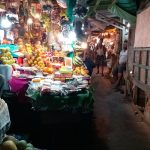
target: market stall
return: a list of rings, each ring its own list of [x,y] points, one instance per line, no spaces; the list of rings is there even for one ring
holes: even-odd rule
[[[20,102],[25,102],[26,100],[26,96],[30,98],[31,100],[32,106],[37,109],[61,110],[67,108],[72,109],[76,109],[80,108],[86,111],[86,110],[90,111],[92,107],[93,100],[91,91],[90,86],[90,77],[86,68],[83,64],[82,60],[80,60],[78,64],[76,59],[80,59],[77,55],[73,60],[74,64],[72,64],[72,58],[66,57],[56,57],[51,56],[51,60],[45,63],[43,62],[44,66],[45,65],[47,64],[51,66],[42,68],[39,68],[42,66],[37,67],[33,66],[34,67],[25,67],[15,66],[15,71],[13,71],[12,77],[9,81],[9,85],[11,89],[11,91],[17,93]],[[61,60],[61,62],[57,61]]]
[[[18,46],[13,46],[7,45],[1,45],[1,57],[0,55],[1,64],[5,65],[12,66],[13,70],[12,75],[9,73],[11,76],[8,80],[9,86],[11,91],[16,93],[18,96],[18,102],[26,102],[28,96],[31,100],[31,103],[34,108],[38,109],[61,110],[66,108],[73,109],[82,109],[85,111],[89,111],[93,108],[91,107],[93,102],[92,95],[90,89],[90,76],[88,75],[88,71],[83,61],[79,56],[80,53],[82,53],[82,47],[78,46],[75,51],[59,51],[55,50],[47,51],[44,49],[40,43],[35,43],[34,45],[28,44],[24,44],[20,38]],[[18,61],[17,52],[22,53],[22,62]]]
[[[0,148],[5,149],[5,146],[9,146],[19,150],[30,149],[34,149],[33,144],[40,148],[39,143],[43,144],[45,139],[49,141],[45,136],[49,127],[49,125],[57,122],[61,128],[60,122],[85,120],[83,118],[91,115],[93,103],[93,96],[91,84],[91,77],[82,57],[87,47],[86,38],[83,37],[82,31],[78,29],[73,14],[73,8],[76,4],[76,0],[72,0],[72,2],[62,3],[63,1],[56,0],[48,1],[43,0],[37,1],[30,1],[14,0],[10,3],[6,2],[6,9],[5,13],[1,13],[0,20],[0,73],[5,77],[5,88],[1,97],[7,102],[10,113],[11,125],[6,127],[2,128],[3,131],[9,129],[10,132],[19,133],[26,132],[30,134],[30,140],[25,139],[26,141],[14,137],[16,136],[10,137],[6,136],[6,140],[3,136],[0,142]],[[41,141],[36,144],[35,132],[44,135],[37,138]],[[78,15],[78,10],[76,10],[76,14]],[[48,146],[45,144],[44,148]]]
[[[13,69],[11,76],[6,82],[8,87],[10,87],[10,91],[16,93],[18,97],[18,102],[24,103],[30,100],[32,107],[39,109],[52,110],[75,109],[81,109],[84,111],[90,111],[92,108],[93,99],[90,84],[90,79],[89,73],[84,63],[84,59],[79,55],[85,52],[84,51],[87,47],[85,41],[84,42],[77,38],[73,24],[73,19],[70,13],[68,16],[68,10],[67,6],[65,7],[56,1],[47,3],[43,2],[32,2],[29,4],[26,2],[21,1],[15,8],[20,10],[16,20],[13,14],[12,18],[8,17],[7,13],[2,15],[1,20],[6,19],[10,26],[3,28],[4,32],[9,32],[9,34],[4,34],[1,36],[0,57],[0,63],[3,65],[9,65]],[[4,43],[4,39],[10,41],[8,44]],[[27,11],[27,8],[30,8],[30,11]],[[23,17],[25,13],[29,14]],[[72,10],[69,10],[69,14]]]

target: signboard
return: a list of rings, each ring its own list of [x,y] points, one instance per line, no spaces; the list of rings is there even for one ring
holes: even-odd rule
[[[150,30],[150,7],[148,8],[139,14],[137,16],[136,30],[135,33],[135,40],[134,47],[150,47],[150,32],[149,34]]]
[[[65,57],[65,67],[71,69],[72,69],[72,58],[68,57]]]

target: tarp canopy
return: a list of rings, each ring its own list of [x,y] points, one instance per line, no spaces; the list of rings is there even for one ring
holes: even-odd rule
[[[137,18],[133,15],[129,13],[121,8],[116,4],[114,4],[116,3],[112,4],[109,8],[110,11],[117,16],[121,18],[126,20],[132,24],[133,23],[135,23],[136,19]]]
[[[114,0],[112,3],[112,0],[89,0],[88,3],[90,7],[90,13],[88,14],[92,15],[90,14],[95,14],[97,10],[102,10],[106,9],[110,11],[112,13],[119,17],[128,21],[131,23],[134,23],[136,19],[136,13],[138,9],[137,3],[136,0]]]
[[[120,8],[122,9],[128,13],[134,15],[136,15],[137,9],[137,5],[136,0],[116,0],[115,4]]]

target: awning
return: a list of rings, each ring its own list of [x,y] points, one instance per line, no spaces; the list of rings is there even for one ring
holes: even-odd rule
[[[90,16],[92,14],[96,14],[97,11],[100,11],[107,10],[113,14],[114,14],[119,17],[128,21],[131,23],[134,23],[136,20],[136,13],[138,9],[137,2],[134,0],[114,0],[112,3],[112,0],[89,0],[88,5],[89,3],[90,9],[90,14],[89,12]]]
[[[133,22],[134,24],[136,20],[136,16],[133,15],[129,13],[123,9],[118,6],[118,5],[114,3],[115,4],[110,5],[109,10],[110,12],[121,18],[126,20],[132,24]]]

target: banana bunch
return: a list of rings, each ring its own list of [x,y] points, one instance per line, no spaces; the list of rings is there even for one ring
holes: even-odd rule
[[[82,66],[84,64],[82,60],[79,56],[75,56],[73,59],[73,65],[76,66]]]
[[[88,70],[83,66],[79,67],[77,67],[73,70],[73,74],[76,75],[80,75],[87,76],[88,74]]]
[[[29,54],[32,54],[32,46],[29,44],[25,44],[26,50]]]

